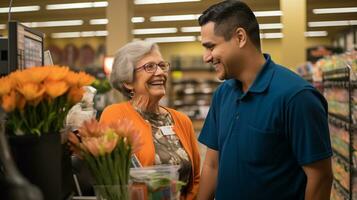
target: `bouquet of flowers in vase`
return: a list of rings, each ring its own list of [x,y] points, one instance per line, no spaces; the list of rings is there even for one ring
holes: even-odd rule
[[[83,72],[78,73],[70,71],[68,67],[54,66],[45,66],[43,67],[34,67],[23,70],[19,70],[12,73],[7,76],[0,78],[0,100],[1,106],[7,113],[7,129],[12,133],[16,135],[33,134],[40,135],[44,133],[54,132],[59,132],[64,124],[64,120],[70,108],[75,104],[81,100],[84,92],[83,87],[91,84],[95,79],[91,76]]]
[[[134,127],[131,121],[125,120],[118,120],[117,122],[109,124],[104,124],[92,119],[92,120],[83,122],[82,126],[78,129],[78,135],[70,133],[68,138],[71,143],[73,149],[85,162],[88,166],[95,180],[96,184],[94,187],[96,194],[99,199],[114,200],[125,200],[129,199],[129,193],[128,186],[130,163],[132,154],[137,150],[140,145],[138,131]]]

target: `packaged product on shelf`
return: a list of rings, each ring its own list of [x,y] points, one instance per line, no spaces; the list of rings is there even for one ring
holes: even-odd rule
[[[335,101],[328,101],[328,105],[329,111],[330,113],[338,115],[348,119],[349,113],[349,104],[347,103],[342,103]]]
[[[324,95],[328,102],[329,101],[336,101],[342,103],[348,103],[349,101],[349,99],[348,90],[343,88],[325,88],[324,91]]]
[[[343,162],[345,161],[341,161],[341,159],[335,156],[333,158],[333,172],[335,179],[336,180],[337,180],[342,187],[348,191],[349,191],[350,180],[349,171],[349,167],[345,165],[347,164]]]

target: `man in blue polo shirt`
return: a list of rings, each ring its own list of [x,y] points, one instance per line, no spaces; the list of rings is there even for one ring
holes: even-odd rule
[[[261,54],[259,30],[259,25],[252,11],[245,3],[238,1],[225,1],[209,7],[198,20],[201,27],[202,44],[205,48],[204,61],[213,64],[219,79],[226,80],[216,91],[212,100],[212,104],[200,136],[199,141],[208,147],[202,171],[198,196],[198,200],[216,199],[225,200],[329,200],[332,181],[331,158],[332,153],[330,144],[327,117],[327,103],[321,94],[308,83],[286,68],[274,63],[268,54]]]

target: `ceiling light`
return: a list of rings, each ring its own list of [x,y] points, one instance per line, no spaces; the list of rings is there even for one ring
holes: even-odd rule
[[[76,9],[89,8],[106,7],[108,6],[108,2],[106,1],[103,1],[99,2],[87,2],[75,3],[57,4],[50,4],[46,6],[46,9],[48,10],[52,10],[69,9]]]
[[[317,9],[313,9],[313,13],[316,14],[325,14],[342,13],[350,13],[357,12],[357,7],[345,7],[343,8],[325,8]]]
[[[283,28],[283,24],[281,23],[268,23],[266,24],[259,24],[259,28],[262,30],[271,29],[281,29]]]
[[[274,10],[276,11],[255,11],[254,13],[256,17],[267,17],[278,16],[282,16],[282,11],[278,10]]]
[[[328,35],[328,32],[326,31],[309,31],[304,33],[305,37],[324,37]]]
[[[181,32],[200,32],[201,31],[201,27],[199,26],[194,26],[190,27],[183,27],[181,28]]]
[[[23,6],[13,7],[11,8],[11,12],[27,12],[36,11],[40,10],[40,6],[36,5],[34,6]],[[9,11],[9,7],[4,7],[0,8],[0,13],[8,13]]]
[[[131,23],[141,23],[145,21],[145,18],[143,17],[132,17],[131,21],[133,22]]]
[[[146,29],[135,29],[131,32],[135,35],[152,34],[170,33],[175,33],[177,32],[177,28],[148,28]]]
[[[65,20],[63,21],[56,21],[38,22],[33,22],[21,23],[24,24],[25,26],[32,27],[51,27],[68,26],[78,26],[83,24],[83,20]]]
[[[7,28],[6,27],[6,25],[4,24],[0,24],[0,30]]]
[[[283,33],[277,32],[279,33],[264,33],[260,34],[260,38],[263,39],[272,39],[283,38]]]
[[[108,23],[108,19],[93,19],[88,22],[92,25],[104,25]]]
[[[197,2],[201,0],[135,0],[134,3],[134,4],[138,5],[149,4],[155,4],[170,3],[174,3],[191,2]]]
[[[73,38],[80,37],[80,34],[82,33],[78,32],[63,32],[61,33],[52,33],[51,36],[53,38]]]
[[[357,25],[357,20],[342,20],[340,21],[320,21],[312,22],[308,22],[308,26],[311,27],[323,27],[338,26],[342,26]]]
[[[104,30],[105,31],[95,31],[95,36],[107,36],[108,35],[108,31]]]
[[[159,16],[154,16],[150,17],[150,21],[154,22],[161,21],[178,21],[193,20],[197,20],[201,14],[190,14],[186,15],[175,15]]]
[[[146,38],[145,40],[157,43],[162,43],[179,42],[189,42],[196,41],[196,37],[194,36],[178,36],[176,37],[162,37]]]
[[[82,32],[68,32],[52,33],[51,36],[53,38],[69,38],[86,37],[103,36],[107,36],[108,32],[106,31],[84,31]]]

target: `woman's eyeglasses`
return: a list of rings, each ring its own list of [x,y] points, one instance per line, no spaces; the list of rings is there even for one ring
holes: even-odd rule
[[[156,72],[158,67],[160,67],[161,70],[165,72],[167,72],[168,71],[170,67],[170,63],[165,61],[161,61],[163,62],[157,63],[151,62],[147,63],[142,66],[135,69],[135,71],[138,71],[142,69],[143,67],[145,71],[149,73],[154,73]]]

